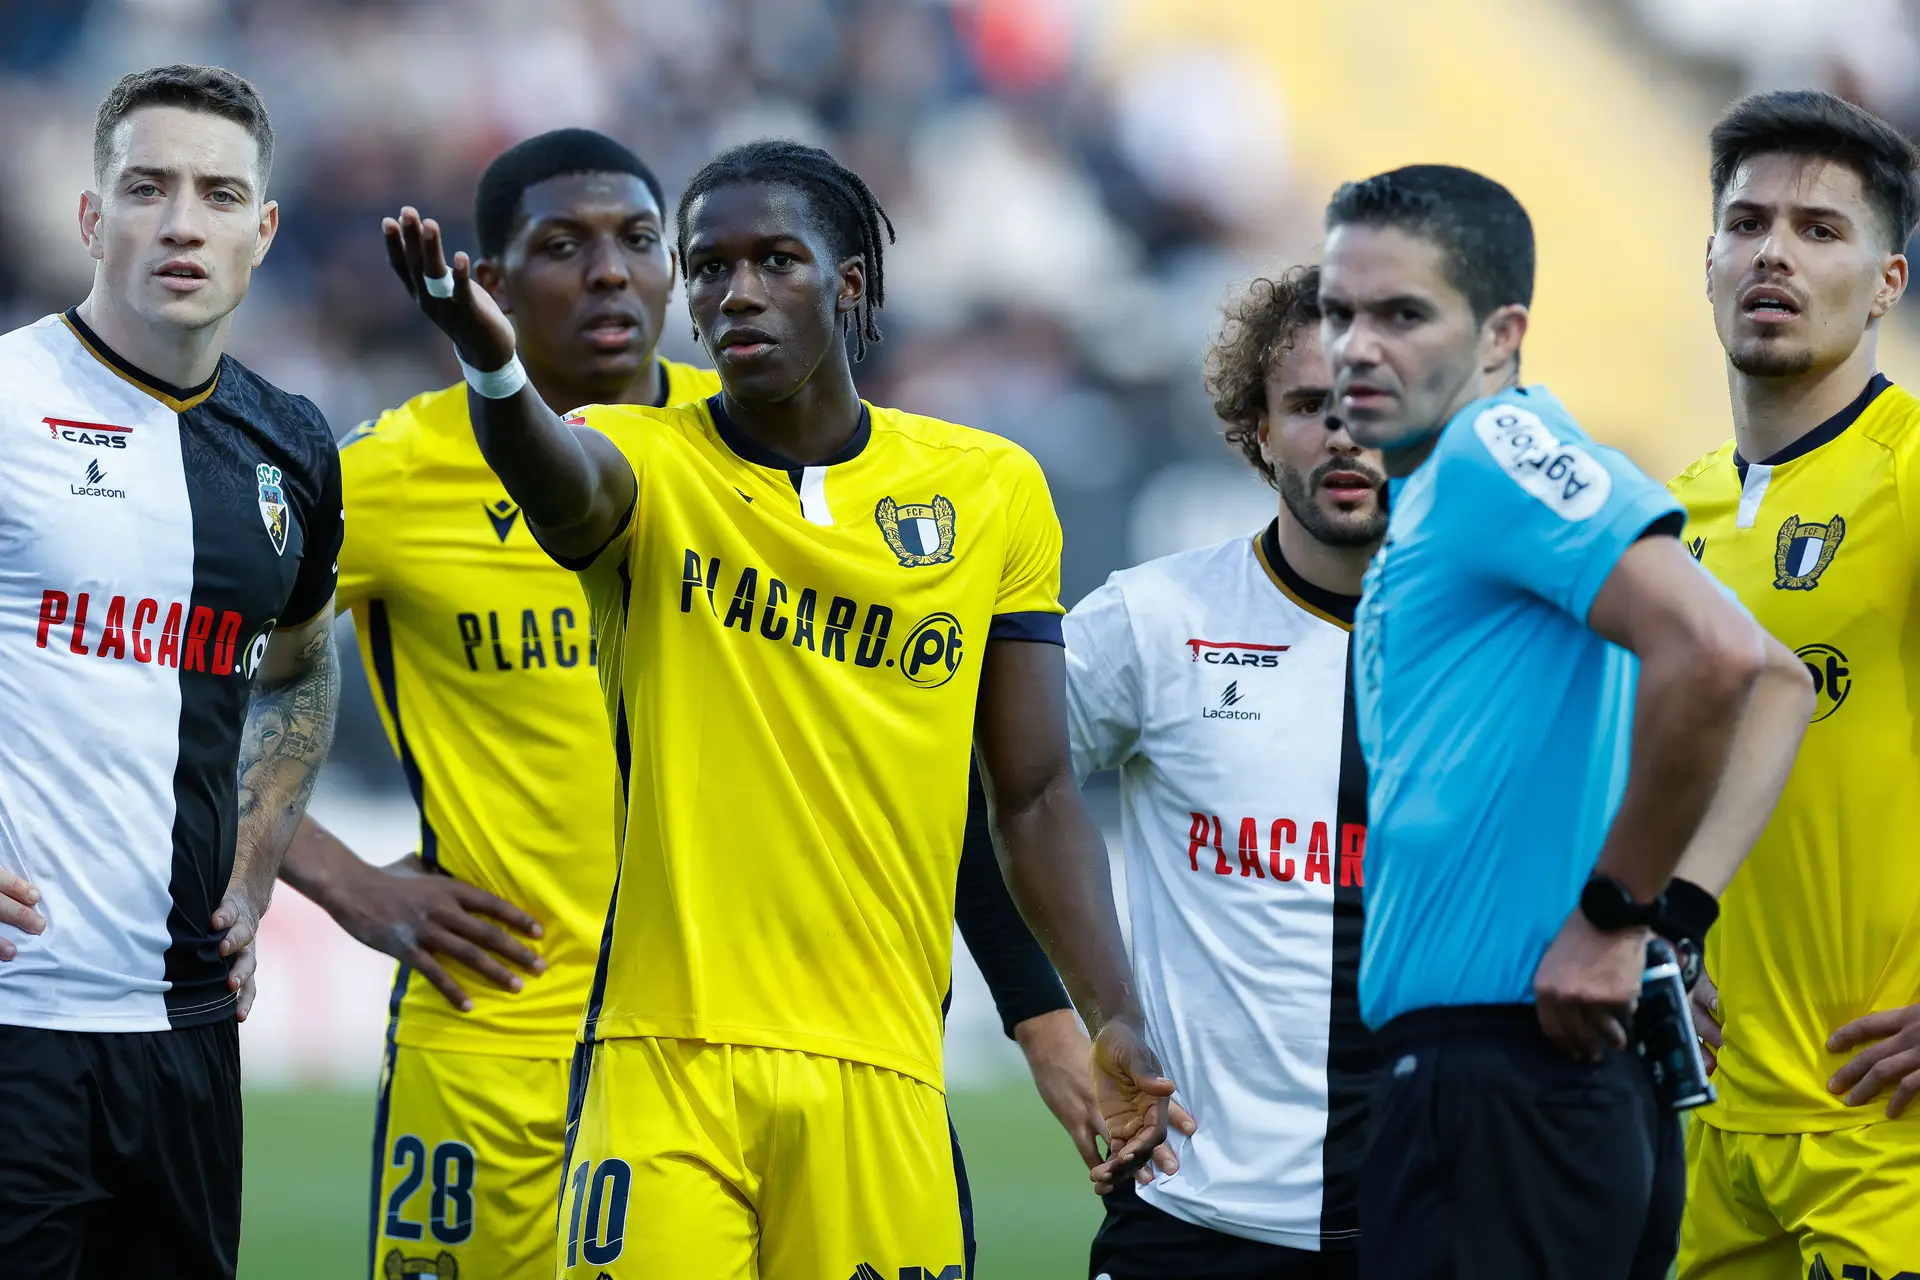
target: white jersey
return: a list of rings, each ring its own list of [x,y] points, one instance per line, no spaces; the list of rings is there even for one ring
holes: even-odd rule
[[[228,357],[202,387],[178,389],[154,382],[113,355],[71,311],[0,336],[0,862],[41,889],[42,935],[4,929],[19,955],[0,967],[0,1023],[72,1031],[153,1031],[232,1018],[234,1000],[211,921],[229,881],[235,852],[238,752],[251,679],[274,626],[306,621],[328,604],[340,532],[339,467],[329,431],[313,405],[274,388]]]
[[[1259,535],[1170,556],[1115,574],[1065,618],[1071,733],[1076,772],[1119,769],[1132,956],[1151,1041],[1199,1128],[1190,1139],[1172,1134],[1181,1170],[1140,1190],[1144,1201],[1186,1222],[1302,1251],[1354,1246],[1358,1236],[1356,1189],[1375,1056],[1357,1009],[1366,783],[1352,712],[1349,636],[1355,599],[1315,589],[1284,564],[1273,525]]]

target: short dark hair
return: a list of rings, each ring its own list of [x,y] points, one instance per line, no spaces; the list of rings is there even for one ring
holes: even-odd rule
[[[1225,322],[1205,361],[1205,386],[1217,415],[1226,425],[1225,437],[1272,486],[1277,484],[1274,468],[1261,454],[1258,433],[1268,410],[1267,381],[1277,366],[1293,349],[1302,333],[1321,319],[1318,298],[1321,271],[1317,265],[1295,266],[1272,278],[1258,277],[1223,307]]]
[[[853,318],[854,361],[864,358],[868,344],[883,340],[875,314],[884,304],[883,244],[893,242],[895,229],[865,181],[823,150],[789,140],[765,139],[734,146],[714,157],[695,174],[682,193],[677,212],[677,242],[683,263],[689,236],[688,215],[694,201],[714,189],[740,184],[761,183],[788,185],[805,195],[814,225],[828,237],[838,260],[859,256],[865,264],[865,294]]]
[[[255,140],[262,188],[271,169],[275,139],[267,109],[254,86],[245,78],[223,67],[173,64],[131,73],[121,78],[103,99],[96,113],[93,142],[93,162],[96,179],[104,179],[112,159],[113,136],[120,123],[137,110],[150,107],[176,107],[210,114],[241,124]]]
[[[579,173],[624,173],[638,178],[648,189],[665,218],[664,190],[653,172],[633,151],[604,134],[584,128],[564,128],[543,133],[519,142],[496,157],[481,175],[476,194],[474,223],[481,255],[493,259],[503,255],[519,224],[525,189],[552,178]]]
[[[1477,322],[1501,306],[1530,305],[1536,264],[1532,222],[1520,202],[1501,184],[1468,169],[1443,165],[1413,165],[1343,185],[1336,192],[1326,212],[1326,230],[1349,224],[1396,227],[1433,243],[1441,250],[1444,270],[1452,285],[1467,298]]]
[[[1920,150],[1899,130],[1872,113],[1831,94],[1812,90],[1784,90],[1749,95],[1730,105],[1710,133],[1710,177],[1716,222],[1727,190],[1741,164],[1755,155],[1777,153],[1824,158],[1851,168],[1861,179],[1867,200],[1882,222],[1892,252],[1902,252],[1920,217],[1920,199],[1916,176],[1920,171]]]

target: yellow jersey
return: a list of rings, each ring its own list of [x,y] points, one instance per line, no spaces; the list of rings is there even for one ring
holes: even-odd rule
[[[1766,462],[1748,464],[1729,444],[1696,463],[1670,485],[1687,510],[1691,552],[1738,596],[1759,622],[1807,663],[1818,691],[1815,714],[1774,816],[1724,896],[1722,916],[1709,937],[1706,969],[1719,988],[1725,1040],[1716,1077],[1721,1099],[1701,1116],[1722,1130],[1774,1133],[1832,1130],[1884,1119],[1884,1099],[1856,1109],[1826,1091],[1826,1081],[1853,1053],[1831,1054],[1824,1045],[1832,1031],[1864,1014],[1920,1002],[1920,720],[1920,600],[1920,400],[1878,375],[1848,408]]]
[[[1023,449],[986,432],[870,405],[849,445],[819,466],[793,466],[732,428],[717,397],[668,411],[592,406],[576,418],[607,433],[631,463],[639,489],[628,527],[581,573],[600,634],[600,674],[623,779],[622,864],[582,1038],[661,1037],[794,1050],[869,1064],[942,1085],[942,999],[949,984],[955,886],[965,820],[975,704],[985,644],[996,637],[1060,642],[1060,530],[1041,469]]]
[[[420,812],[419,854],[426,863],[526,908],[542,925],[546,972],[512,994],[447,959],[475,1004],[463,1015],[425,982],[396,983],[394,1039],[407,1046],[535,1057],[569,1056],[590,987],[600,931],[614,879],[615,775],[595,671],[600,655],[578,579],[544,555],[478,449],[470,423],[464,383],[415,398],[349,433],[340,448],[347,531],[339,557],[338,602],[353,612],[357,638],[382,720]],[[718,390],[717,374],[664,360],[670,404]]]

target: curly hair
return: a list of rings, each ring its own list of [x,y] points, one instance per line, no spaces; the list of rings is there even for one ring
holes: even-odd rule
[[[1273,468],[1261,455],[1258,435],[1267,411],[1267,380],[1279,363],[1292,349],[1303,329],[1319,322],[1318,292],[1321,272],[1317,265],[1295,266],[1272,278],[1257,278],[1223,307],[1225,322],[1205,361],[1205,387],[1217,416],[1226,424],[1225,437],[1271,485],[1278,486]]]

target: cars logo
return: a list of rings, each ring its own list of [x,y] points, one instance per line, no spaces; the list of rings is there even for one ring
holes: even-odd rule
[[[41,421],[48,426],[51,439],[93,448],[124,449],[133,431],[131,427],[102,423],[45,416]]]

